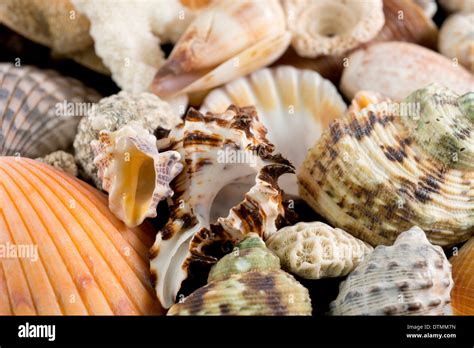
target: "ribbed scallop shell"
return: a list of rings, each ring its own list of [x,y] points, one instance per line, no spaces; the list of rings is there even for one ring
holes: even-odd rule
[[[453,286],[453,280],[451,274],[451,267],[441,247],[431,245],[422,230],[416,226],[400,234],[393,246],[379,246],[341,283],[338,297],[330,304],[331,314],[336,315],[440,315],[451,314],[450,293]]]
[[[306,158],[299,176],[300,195],[319,213],[327,219],[330,223],[373,245],[393,243],[400,231],[417,224],[423,229],[432,243],[445,246],[455,244],[468,239],[474,231],[474,130],[472,112],[473,92],[460,97],[446,89],[433,85],[414,92],[400,104],[385,102],[371,105],[359,111],[351,111],[343,118],[335,120]]]
[[[297,170],[303,162],[305,154],[319,138],[322,132],[332,120],[342,115],[346,109],[346,105],[332,83],[324,79],[315,71],[298,69],[286,66],[261,69],[245,77],[238,79],[212,91],[205,99],[200,110],[206,112],[222,113],[232,104],[242,107],[253,105],[257,110],[259,119],[268,130],[268,139],[274,144],[277,151],[290,160]],[[280,183],[285,192],[297,195],[296,176],[283,177]]]
[[[472,13],[457,13],[448,18],[443,24],[440,31],[439,42],[439,51],[444,55],[452,59],[456,58],[458,62],[472,72],[474,72],[474,12]]]
[[[295,225],[282,228],[267,239],[266,243],[268,248],[276,253],[279,257],[282,264],[282,268],[289,272],[307,279],[318,279],[328,277],[337,277],[346,275],[352,271],[364,258],[368,254],[374,249],[369,245],[338,228],[333,228],[328,225],[321,222],[301,222]]]
[[[340,88],[343,94],[351,100],[358,91],[365,90],[376,91],[398,101],[409,95],[413,90],[422,88],[431,83],[437,83],[445,86],[460,94],[474,91],[474,76],[459,64],[455,65],[451,60],[435,52],[414,44],[403,42],[386,42],[372,45],[365,49],[361,48],[353,53],[348,57],[348,64],[341,77]]]
[[[130,315],[163,313],[151,288],[148,260],[148,248],[152,244],[153,232],[149,226],[129,229],[108,210],[106,197],[91,186],[50,166],[30,159],[13,157],[0,157],[0,251],[6,247],[37,247],[37,259],[0,257],[0,315],[88,315],[109,315],[113,314]]]
[[[34,158],[46,155],[54,151],[67,149],[72,143],[81,117],[89,104],[98,101],[99,95],[75,79],[63,77],[54,71],[38,69],[30,66],[16,67],[8,63],[0,63],[0,155],[17,155]],[[80,106],[76,110],[72,110],[72,106]]]
[[[458,253],[453,255],[450,259],[452,266],[452,270],[454,282],[454,286],[452,292],[452,300],[453,314],[458,315],[474,315],[474,236],[466,244],[462,246]]]

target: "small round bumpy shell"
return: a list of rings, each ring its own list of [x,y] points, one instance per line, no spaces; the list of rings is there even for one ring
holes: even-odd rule
[[[451,267],[441,247],[430,244],[422,230],[416,226],[400,235],[392,247],[378,246],[348,277],[345,281],[341,283],[339,295],[330,305],[331,314],[336,315],[438,315],[451,314],[450,293],[453,286],[453,280],[451,274]]]
[[[307,279],[318,279],[328,277],[337,277],[346,275],[352,271],[363,259],[368,254],[374,249],[369,245],[338,228],[333,228],[326,224],[319,222],[301,222],[295,225],[283,228],[268,238],[266,242],[269,249],[272,250],[279,256],[283,269]]]

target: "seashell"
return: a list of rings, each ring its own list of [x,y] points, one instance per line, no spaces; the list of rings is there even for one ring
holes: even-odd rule
[[[316,1],[308,0],[283,0],[288,27],[293,36],[292,41],[293,47],[300,56],[312,58],[322,55],[340,55],[353,48],[374,38],[382,28],[385,20],[383,10],[383,0],[366,0],[362,1],[354,0],[320,0]]]
[[[451,296],[452,298],[453,315],[474,315],[474,283],[473,279],[474,271],[474,238],[471,238],[467,243],[462,246],[458,253],[453,255],[450,259],[454,281],[454,285]]]
[[[430,244],[422,230],[415,225],[409,230],[401,233],[398,237],[393,246],[379,246],[359,264],[353,272],[341,283],[338,297],[330,305],[331,315],[443,315],[451,313],[450,294],[453,284],[451,273],[451,267],[441,247]]]
[[[281,270],[278,258],[266,248],[264,242],[256,235],[250,235],[239,243],[234,251],[224,257],[213,266],[209,275],[207,285],[200,288],[184,299],[170,308],[168,315],[311,315],[311,300],[307,289],[305,288],[290,275]]]
[[[147,252],[152,241],[153,231],[150,225],[144,223],[141,228],[128,228],[108,210],[106,197],[94,188],[60,170],[31,159],[16,157],[0,157],[0,256],[0,315],[120,315],[163,314],[162,310],[153,293],[148,271]]]
[[[450,12],[464,11],[465,12],[474,12],[474,3],[470,0],[439,0],[441,6],[446,10]]]
[[[157,217],[157,204],[162,200],[172,196],[173,192],[169,185],[182,169],[179,152],[169,151],[158,153],[156,138],[141,126],[132,122],[113,132],[104,130],[100,132],[99,139],[91,141],[91,146],[96,156],[94,162],[98,168],[98,176],[102,183],[102,188],[109,193],[109,207],[112,212],[129,227],[139,226],[148,217]]]
[[[204,101],[200,110],[204,112],[222,113],[232,104],[242,107],[251,105],[256,107],[259,119],[268,130],[268,139],[285,158],[290,158],[297,171],[303,162],[305,154],[319,138],[322,132],[332,120],[342,115],[347,107],[334,86],[315,72],[307,70],[301,70],[291,67],[277,67],[272,69],[265,68],[229,83],[211,92]],[[298,194],[296,175],[281,177],[279,184],[285,192],[294,195]]]
[[[422,8],[427,17],[433,18],[437,11],[438,7],[436,1],[437,0],[413,0],[414,3]]]
[[[422,88],[431,83],[436,83],[444,85],[459,94],[474,91],[474,76],[460,66],[455,64],[450,60],[432,51],[410,43],[394,42],[387,42],[372,45],[366,49],[360,49],[350,55],[348,65],[343,72],[340,85],[340,89],[347,98],[351,99],[359,90],[371,90],[380,92],[398,101],[406,97],[413,90]]]
[[[37,161],[45,163],[50,165],[58,169],[60,169],[69,174],[73,176],[78,176],[78,171],[77,166],[73,155],[69,153],[62,151],[55,151],[43,157],[36,158]]]
[[[293,166],[280,155],[273,153],[275,147],[266,139],[266,129],[258,119],[256,111],[254,107],[238,108],[232,105],[226,112],[219,114],[208,113],[204,115],[193,109],[188,110],[184,124],[176,127],[171,132],[169,138],[170,145],[166,148],[180,153],[184,164],[184,169],[170,185],[175,193],[172,200],[170,219],[158,234],[155,243],[151,249],[151,269],[156,278],[156,287],[157,295],[162,305],[167,308],[173,304],[184,280],[192,276],[190,270],[193,264],[199,267],[209,267],[221,257],[230,251],[230,247],[244,238],[250,232],[255,232],[265,239],[286,223],[281,191],[278,185],[278,179],[281,175],[293,172]],[[233,197],[232,202],[237,198],[239,203],[233,206],[226,217],[219,217],[216,222],[210,219],[214,200],[220,191],[226,187],[249,177],[254,181],[243,197]]]
[[[160,96],[167,96],[193,92],[204,91],[233,80],[272,63],[285,51],[289,44],[291,35],[286,30],[284,15],[282,8],[277,0],[257,1],[246,1],[220,0],[209,8],[201,12],[189,26],[176,44],[167,61],[160,69],[156,75],[151,88],[153,92]]]
[[[474,72],[474,12],[470,13],[458,13],[451,16],[444,22],[441,28],[439,39],[439,51],[444,55],[452,59],[456,58],[458,62],[472,72]]]
[[[325,78],[330,79],[334,84],[339,84],[340,78],[344,67],[348,62],[347,58],[350,53],[362,46],[367,46],[378,42],[393,41],[402,41],[415,43],[429,48],[436,49],[437,45],[438,33],[437,27],[431,19],[422,10],[410,0],[383,0],[383,9],[385,20],[385,24],[375,37],[366,43],[360,44],[355,48],[339,55],[326,55],[320,56],[315,59],[310,59],[301,57],[291,48],[273,65],[292,65],[301,69],[309,69],[317,71]],[[400,13],[403,13],[403,20],[399,20]]]
[[[74,142],[74,146],[76,158],[82,176],[87,179],[92,179],[97,187],[102,187],[101,181],[97,175],[97,168],[94,162],[94,154],[90,145],[93,140],[98,140],[100,131],[104,130],[112,132],[133,121],[137,125],[142,127],[146,130],[151,133],[162,130],[168,132],[174,127],[182,122],[179,116],[168,103],[150,93],[142,93],[138,95],[134,95],[123,91],[119,93],[102,99],[91,109],[88,115],[80,122]]]
[[[80,118],[89,104],[99,100],[99,95],[94,91],[86,87],[77,80],[64,77],[53,71],[47,70],[41,70],[31,66],[17,67],[8,63],[0,63],[0,155],[19,155],[33,158],[43,156],[54,151],[68,148],[73,141]]]
[[[372,252],[373,248],[369,245],[338,228],[334,229],[328,225],[321,222],[300,222],[295,225],[282,228],[267,239],[266,243],[268,248],[277,254],[282,264],[282,268],[289,272],[306,279],[318,279],[328,277],[337,277],[344,276],[353,271],[358,264],[362,261],[364,257]]]
[[[472,119],[473,93],[458,97],[455,93],[436,85],[432,85],[414,92],[400,103],[385,102],[372,104],[358,112],[350,112],[343,118],[336,119],[324,133],[319,142],[308,153],[298,178],[301,197],[330,223],[373,245],[393,243],[400,231],[416,225],[423,229],[432,243],[444,246],[452,245],[467,240],[474,231],[474,132]]]

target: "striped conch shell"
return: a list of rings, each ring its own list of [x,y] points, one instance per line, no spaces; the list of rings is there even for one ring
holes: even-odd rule
[[[458,315],[474,315],[474,237],[473,237],[457,251],[453,255],[450,259],[452,266],[452,270],[454,282],[454,287],[452,291],[452,300],[453,314]]]
[[[278,257],[265,247],[265,243],[256,235],[249,234],[247,238],[240,242],[232,252],[226,255],[213,266],[208,277],[208,284],[200,288],[184,299],[170,308],[167,315],[236,315],[240,316],[253,315],[311,315],[312,309],[308,290],[304,287],[290,275],[281,270]]]
[[[382,0],[316,0],[282,0],[285,8],[288,27],[292,34],[292,44],[299,56],[314,58],[321,55],[338,55],[369,41],[376,36],[383,26],[385,21]]]
[[[257,109],[259,119],[268,131],[268,138],[275,146],[276,150],[286,158],[290,159],[298,172],[307,152],[319,138],[322,132],[330,122],[344,113],[346,106],[333,84],[322,78],[318,73],[308,70],[302,70],[287,66],[261,69],[247,76],[228,83],[222,87],[214,90],[206,97],[201,107],[201,112],[210,111],[214,113],[222,113],[232,104],[242,107],[252,105]],[[284,191],[294,195],[298,194],[296,175],[287,175],[280,179],[279,184]]]
[[[146,217],[157,217],[156,207],[160,201],[172,196],[173,192],[168,184],[181,172],[180,154],[175,151],[158,152],[156,141],[156,137],[151,134],[138,124],[132,122],[113,132],[101,130],[99,140],[91,141],[91,146],[96,156],[94,162],[98,168],[99,178],[102,182],[102,188],[109,193],[109,207],[112,212],[129,227],[134,227],[142,223]]]
[[[157,295],[163,306],[167,308],[173,304],[184,280],[191,276],[190,269],[193,265],[208,268],[220,258],[231,250],[233,245],[244,238],[249,232],[254,232],[265,239],[286,223],[281,191],[278,185],[278,179],[282,174],[294,172],[291,164],[279,155],[273,154],[274,146],[266,139],[266,129],[258,119],[256,111],[254,107],[240,108],[232,106],[222,114],[208,113],[204,115],[193,109],[187,113],[184,124],[174,128],[169,136],[170,150],[178,151],[181,155],[185,165],[184,169],[171,185],[175,193],[169,221],[158,234],[154,245],[151,250],[151,269],[156,278],[156,287]],[[210,218],[214,200],[219,192],[228,185],[248,176],[253,176],[253,185],[243,197],[237,197],[240,202],[231,208],[227,216],[218,218],[215,223]]]
[[[441,28],[439,39],[439,51],[444,55],[452,59],[457,59],[458,62],[472,72],[474,72],[474,12],[470,13],[458,13],[451,16],[444,22]]]
[[[278,0],[257,1],[259,0],[246,1],[221,0],[200,13],[189,26],[176,44],[168,59],[158,72],[151,87],[152,91],[160,96],[166,96],[207,90],[245,75],[263,66],[269,65],[279,57],[289,45],[291,36],[286,30],[284,14]]]
[[[474,90],[474,76],[460,65],[433,51],[414,44],[402,42],[386,42],[372,45],[365,49],[360,49],[351,54],[348,58],[348,64],[341,77],[340,88],[343,94],[350,100],[357,92],[363,90],[376,91],[398,101],[406,97],[414,90],[422,88],[431,83],[436,83],[446,86],[460,95]]]
[[[451,267],[441,247],[430,244],[422,230],[416,226],[399,235],[393,246],[379,246],[357,266],[355,270],[341,283],[338,297],[330,304],[331,314],[337,315],[451,315],[450,294],[453,284],[453,279],[451,275]]]
[[[300,194],[306,202],[332,224],[373,245],[393,243],[401,230],[417,225],[423,229],[432,243],[444,246],[452,245],[467,240],[474,231],[474,135],[473,116],[474,94],[470,93],[460,97],[447,89],[435,84],[414,92],[400,103],[383,102],[378,104],[371,104],[359,111],[349,111],[345,118],[335,120],[313,149],[309,151],[298,179]],[[369,100],[377,97],[369,95]]]
[[[284,227],[269,237],[266,242],[268,248],[276,253],[280,259],[283,269],[306,279],[318,279],[328,277],[335,277],[344,276],[350,273],[363,260],[365,256],[374,250],[371,246],[340,229],[331,227],[321,222],[300,222],[295,225]]]

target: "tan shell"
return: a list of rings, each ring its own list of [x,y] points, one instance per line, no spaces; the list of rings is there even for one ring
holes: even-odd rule
[[[440,315],[451,314],[450,293],[453,286],[453,280],[451,274],[451,267],[441,247],[431,245],[422,230],[416,226],[400,234],[393,246],[379,246],[357,266],[355,270],[341,283],[338,297],[330,305],[331,315]]]
[[[266,243],[268,248],[276,253],[279,257],[282,264],[282,268],[291,273],[307,279],[318,279],[328,277],[337,277],[346,275],[352,271],[363,259],[368,254],[374,249],[369,245],[338,228],[334,229],[328,225],[320,222],[301,222],[295,225],[282,228],[267,239]]]
[[[288,27],[293,36],[292,44],[298,54],[304,57],[314,58],[321,55],[338,55],[369,41],[376,36],[384,24],[383,4],[381,0],[366,0],[362,1],[352,0],[320,0],[316,1],[310,0],[283,0]]]
[[[474,72],[474,12],[470,13],[458,13],[451,16],[444,22],[440,30],[439,43],[439,51],[444,55],[452,59],[456,58],[458,62],[472,72]]]
[[[452,245],[467,240],[474,231],[474,132],[472,118],[473,92],[460,97],[446,89],[434,85],[414,92],[400,103],[386,102],[371,105],[359,111],[355,107],[344,117],[334,121],[315,146],[308,154],[298,178],[301,197],[330,223],[373,245],[393,243],[400,231],[417,225],[423,228],[432,243],[444,246]]]
[[[220,88],[213,90],[205,99],[200,110],[204,112],[222,113],[232,104],[242,107],[252,105],[257,109],[259,119],[267,129],[269,141],[275,145],[276,150],[286,158],[290,159],[297,171],[303,162],[305,154],[319,138],[322,132],[334,118],[341,117],[347,107],[335,87],[316,72],[285,66],[280,67],[261,69],[247,76],[233,81]],[[285,192],[294,195],[298,194],[296,177],[293,175],[280,178],[280,185]]]
[[[457,63],[457,65],[447,58],[430,50],[410,43],[394,42],[373,44],[366,49],[359,49],[350,55],[348,65],[343,72],[340,85],[340,89],[346,97],[352,99],[359,90],[370,90],[379,92],[397,101],[401,100],[417,89],[422,88],[431,83],[436,83],[446,86],[460,95],[474,90],[474,76]]]
[[[462,246],[460,250],[456,251],[450,259],[452,266],[452,270],[454,282],[454,287],[452,291],[452,301],[453,313],[456,315],[474,315],[474,236],[466,244]]]
[[[472,12],[474,11],[474,3],[470,0],[439,0],[440,3],[442,7],[448,11],[455,12],[459,11]]]

